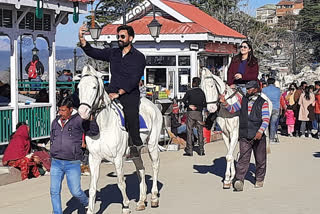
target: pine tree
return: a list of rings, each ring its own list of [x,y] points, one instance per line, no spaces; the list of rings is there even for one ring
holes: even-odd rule
[[[312,37],[312,45],[315,49],[315,53],[314,54],[317,60],[318,59],[320,58],[320,1],[318,0],[305,0],[304,3],[304,7],[302,11],[301,9],[298,19],[299,23],[298,24],[298,30],[303,31],[309,33]]]
[[[299,25],[298,25],[300,30],[303,31],[311,33],[320,33],[320,1],[318,0],[305,0],[304,3],[304,8],[300,11],[299,20]]]

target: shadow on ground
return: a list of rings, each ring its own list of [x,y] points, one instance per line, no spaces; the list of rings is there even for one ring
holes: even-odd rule
[[[101,214],[107,209],[109,205],[113,203],[117,203],[122,204],[122,196],[120,191],[116,183],[114,184],[110,184],[101,189],[97,191],[96,201],[101,201],[100,208],[96,213]],[[129,200],[135,199],[135,201],[139,201],[139,182],[136,173],[134,173],[129,175],[125,175],[126,183],[126,190]],[[83,207],[77,199],[73,197],[67,203],[67,207],[62,214],[70,214],[77,210],[79,214],[85,214],[85,211]],[[152,176],[146,175],[147,194],[151,194],[152,184]],[[158,181],[158,187],[159,193],[162,188],[163,184]],[[106,176],[112,177],[116,177],[115,173],[110,173]],[[88,195],[89,189],[84,192]],[[121,211],[119,209],[119,214]]]
[[[213,160],[213,164],[211,165],[194,165],[193,168],[198,171],[194,172],[196,173],[205,174],[210,173],[222,178],[221,182],[223,182],[225,175],[226,167],[227,165],[225,157],[221,157]],[[250,163],[248,171],[246,175],[245,180],[247,180],[253,184],[255,184],[255,179],[254,175],[255,171],[255,165],[252,163]],[[236,161],[235,164],[237,163]]]
[[[320,152],[316,152],[312,155],[316,158],[320,158]]]

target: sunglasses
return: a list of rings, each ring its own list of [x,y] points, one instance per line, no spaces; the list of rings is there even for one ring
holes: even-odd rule
[[[118,35],[116,36],[118,40],[120,37],[121,39],[125,39],[127,37],[124,35]]]
[[[246,46],[240,46],[240,48],[247,49],[249,48]]]

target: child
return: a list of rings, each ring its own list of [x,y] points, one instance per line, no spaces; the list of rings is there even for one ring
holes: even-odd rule
[[[296,118],[295,118],[293,110],[293,106],[292,105],[288,105],[285,115],[286,117],[286,122],[288,129],[288,134],[291,138],[293,136],[294,128]]]

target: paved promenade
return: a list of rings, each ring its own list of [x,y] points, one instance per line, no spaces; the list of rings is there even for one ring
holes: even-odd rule
[[[254,179],[251,172],[255,169],[251,164],[243,192],[236,192],[222,189],[222,180],[226,163],[224,157],[226,150],[222,141],[215,142],[205,145],[206,157],[199,157],[195,153],[193,157],[182,157],[182,151],[176,152],[161,152],[161,166],[159,179],[160,197],[160,208],[150,209],[150,200],[146,211],[139,212],[135,211],[135,201],[138,197],[138,183],[133,164],[125,163],[125,171],[128,197],[131,201],[130,206],[132,213],[151,214],[206,214],[210,213],[243,214],[253,213],[258,214],[314,214],[320,212],[320,140],[282,137],[280,145],[272,145],[272,152],[268,157],[267,174],[264,189],[253,189]],[[0,214],[51,214],[51,207],[49,191],[49,175],[39,178],[20,182],[0,187]],[[101,167],[101,173],[98,186],[99,190],[96,206],[96,213],[110,214],[121,213],[121,196],[116,184],[113,165],[103,163]],[[79,203],[69,195],[65,180],[62,195],[64,214],[77,213],[83,213],[82,209],[78,210]],[[151,179],[151,164],[148,156],[144,154],[147,175],[148,199],[150,199]],[[82,187],[88,191],[90,176],[82,176]]]

